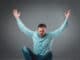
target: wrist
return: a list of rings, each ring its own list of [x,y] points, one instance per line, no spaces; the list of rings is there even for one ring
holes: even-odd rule
[[[17,19],[19,19],[19,17],[14,17]]]
[[[66,16],[66,19],[68,19],[68,16]]]

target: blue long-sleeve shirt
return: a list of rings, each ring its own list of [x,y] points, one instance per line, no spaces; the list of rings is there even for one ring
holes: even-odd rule
[[[63,32],[66,27],[67,27],[67,24],[68,22],[66,17],[65,20],[61,26],[57,29],[51,32],[47,32],[46,34],[47,35],[43,37],[43,38],[39,36],[38,32],[37,31],[33,31],[26,27],[20,19],[20,18],[16,20],[19,28],[23,33],[24,31],[24,35],[25,34],[33,39],[33,52],[36,54],[44,55],[51,50],[53,49],[51,49],[52,47],[52,43],[54,42],[52,42],[54,39],[56,37],[62,32]],[[52,39],[53,37],[53,40]]]

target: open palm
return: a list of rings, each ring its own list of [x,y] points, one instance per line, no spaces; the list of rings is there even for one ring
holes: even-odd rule
[[[65,17],[68,18],[70,16],[71,12],[70,8],[69,10],[65,12]]]
[[[19,18],[21,14],[20,11],[19,13],[17,9],[14,9],[13,11],[13,15],[15,18]]]

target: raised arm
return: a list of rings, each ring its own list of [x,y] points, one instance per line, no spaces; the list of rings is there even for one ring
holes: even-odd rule
[[[20,18],[21,13],[16,10],[18,9],[14,9],[13,12],[13,14],[16,19],[18,26],[20,30],[20,31],[25,32],[23,33],[29,36],[32,37],[32,36],[34,32],[28,28],[24,25]]]
[[[70,10],[68,10],[66,14],[65,12],[65,19],[61,26],[57,29],[54,31],[50,32],[51,35],[55,37],[62,33],[64,31],[68,24],[68,18],[70,15]]]

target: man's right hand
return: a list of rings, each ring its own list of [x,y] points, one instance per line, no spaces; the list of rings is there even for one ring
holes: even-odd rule
[[[16,9],[14,9],[13,12],[13,16],[17,19],[20,17],[21,13]]]

